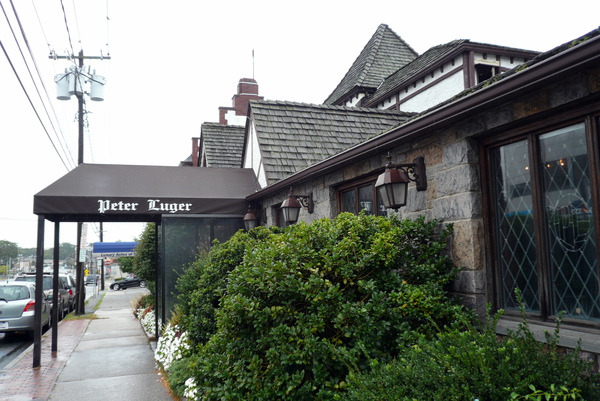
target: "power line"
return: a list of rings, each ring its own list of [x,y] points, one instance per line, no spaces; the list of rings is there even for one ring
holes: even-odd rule
[[[42,35],[44,36],[44,39],[48,47],[48,50],[51,51],[50,43],[49,42],[46,35],[45,31],[41,22],[37,8],[35,4],[34,0],[32,0],[32,5],[34,9],[38,22],[39,25],[42,31]]]
[[[61,156],[48,131],[44,125],[39,114],[34,105],[15,68],[13,63],[8,54],[4,45],[0,39],[0,45],[19,83],[38,119],[50,141],[61,161],[67,170],[70,171],[62,156]]]
[[[29,75],[38,95],[48,119],[56,136],[64,154],[70,157],[71,161],[74,165],[74,161],[72,155],[59,124],[59,129],[57,130],[49,113],[46,104],[43,99],[33,75],[17,38],[4,8],[2,4],[0,4],[11,31]],[[35,58],[17,12],[12,1],[10,0],[11,6],[25,44],[36,71],[38,79],[41,84],[47,100],[50,105],[53,114],[57,122],[59,121],[49,95]],[[62,139],[58,136],[58,132],[60,132]],[[65,145],[67,149],[65,151]]]
[[[76,27],[77,28],[77,32],[79,39],[78,41],[81,49],[83,46],[81,33],[78,20],[77,14],[77,10],[75,6],[75,0],[72,0],[73,9]]]
[[[72,42],[71,37],[69,26],[67,21],[67,17],[63,1],[61,0],[60,1],[64,18],[65,27],[66,27],[68,39],[71,50],[71,54],[73,54],[74,56],[75,53]]]

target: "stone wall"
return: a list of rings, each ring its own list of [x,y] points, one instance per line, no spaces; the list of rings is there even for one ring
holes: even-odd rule
[[[486,110],[393,148],[382,147],[381,153],[294,187],[294,192],[300,194],[312,193],[315,203],[315,210],[313,215],[301,210],[300,220],[310,222],[320,218],[332,218],[339,213],[336,195],[336,186],[381,171],[387,160],[388,152],[393,156],[392,163],[409,163],[419,156],[424,156],[429,189],[418,193],[412,183],[409,187],[407,206],[398,210],[401,218],[416,218],[423,215],[429,220],[438,219],[443,223],[453,223],[454,231],[450,251],[454,263],[462,268],[453,290],[462,296],[465,302],[483,316],[490,291],[491,283],[486,283],[486,254],[479,153],[479,138],[502,133],[504,129],[513,129],[519,125],[549,118],[557,107],[563,108],[600,90],[598,69],[556,83],[515,99],[508,103],[496,105]],[[275,224],[275,214],[271,207],[280,204],[287,196],[287,190],[262,200],[267,216],[266,224]]]

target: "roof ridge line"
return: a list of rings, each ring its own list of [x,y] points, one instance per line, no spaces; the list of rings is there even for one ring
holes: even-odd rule
[[[268,104],[289,106],[306,107],[324,109],[334,109],[348,111],[355,111],[375,113],[402,114],[409,114],[411,115],[416,113],[412,113],[395,110],[350,106],[333,105],[323,104],[308,103],[292,101],[280,100],[254,100],[250,101],[251,106],[252,105]]]

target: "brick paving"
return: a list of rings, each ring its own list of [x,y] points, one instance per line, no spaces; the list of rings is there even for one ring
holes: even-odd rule
[[[41,368],[32,368],[33,360],[33,346],[29,347],[17,360],[12,362],[6,369],[0,372],[0,401],[48,400],[59,376],[88,327],[90,320],[70,320],[61,322],[58,328],[59,332],[57,352],[53,354],[51,350],[52,341],[51,330],[43,335],[41,347]]]

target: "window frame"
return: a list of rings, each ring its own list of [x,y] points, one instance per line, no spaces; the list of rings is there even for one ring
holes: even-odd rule
[[[485,231],[485,242],[489,251],[486,258],[488,282],[487,287],[488,298],[492,303],[494,310],[504,309],[501,303],[501,291],[499,258],[495,216],[492,153],[494,149],[524,140],[529,141],[528,156],[532,166],[540,166],[541,161],[540,136],[559,129],[583,123],[589,160],[589,177],[600,177],[600,117],[599,104],[595,103],[577,111],[565,112],[501,133],[497,132],[487,136],[480,141],[480,164],[482,176],[482,194]],[[535,266],[538,276],[538,286],[540,309],[539,313],[527,311],[526,317],[544,322],[555,322],[557,317],[551,313],[551,292],[549,252],[546,236],[546,227],[543,217],[534,218],[534,240],[536,251],[536,262]],[[595,212],[593,224],[596,237],[596,259],[600,260],[600,187],[598,179],[591,179],[591,206]],[[544,209],[542,174],[536,167],[531,173],[532,197],[532,206],[537,212]],[[564,323],[596,329],[600,328],[600,320],[582,319],[563,317]],[[506,317],[520,318],[520,311],[506,309],[504,313]],[[596,268],[600,276],[600,264],[597,263]]]
[[[356,192],[355,203],[357,214],[363,209],[360,209],[359,202],[358,190],[369,185],[372,185],[373,201],[375,203],[372,215],[381,216],[387,216],[387,212],[384,214],[378,210],[379,200],[379,196],[375,187],[375,185],[378,175],[372,175],[351,181],[349,181],[336,187],[336,197],[338,214],[343,213],[343,198],[342,194],[350,190],[354,190]]]

